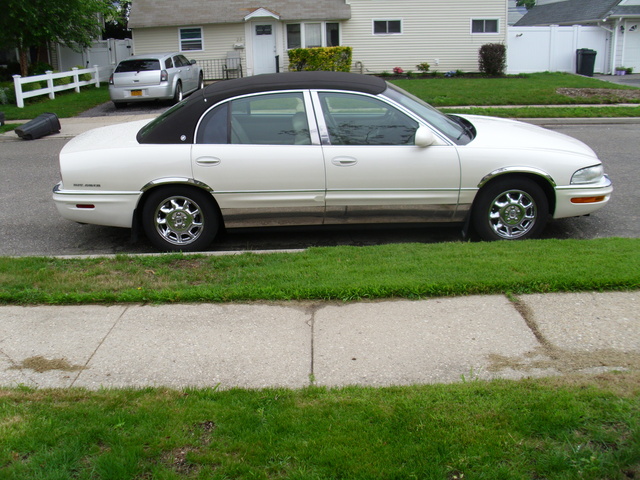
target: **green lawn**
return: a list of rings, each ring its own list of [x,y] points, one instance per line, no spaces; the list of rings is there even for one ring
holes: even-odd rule
[[[531,240],[519,242],[464,242],[433,244],[397,244],[366,247],[334,247],[312,248],[300,253],[247,254],[223,256],[185,255],[123,256],[96,259],[0,258],[0,304],[57,304],[135,302],[214,302],[264,300],[268,301],[297,300],[348,300],[386,298],[414,298],[477,294],[626,290],[640,288],[640,239],[608,238],[592,240]]]
[[[61,118],[73,117],[89,109],[106,102],[109,101],[108,85],[104,84],[98,88],[94,86],[83,87],[80,93],[76,93],[72,91],[58,92],[54,100],[50,100],[47,95],[41,96],[25,100],[25,108],[19,108],[15,105],[0,105],[0,111],[4,112],[8,123],[9,120],[19,120],[32,119],[43,113],[52,112]]]
[[[0,477],[10,479],[289,479],[302,480],[365,479],[491,479],[500,480],[561,479],[631,479],[640,476],[640,375],[634,373],[540,380],[478,382],[444,385],[380,388],[351,387],[335,389],[311,387],[295,391],[282,389],[217,391],[213,389],[166,390],[160,389],[83,391],[78,389],[58,390],[0,389]]]
[[[596,104],[619,103],[621,99],[613,95],[575,98],[557,93],[558,88],[593,88],[613,90],[635,89],[596,79],[561,73],[536,73],[523,76],[512,76],[501,78],[455,78],[402,79],[398,80],[390,79],[395,84],[421,98],[435,107],[471,105],[479,106],[502,105],[548,105],[571,104]],[[625,99],[623,103],[640,103],[640,99],[630,102]]]

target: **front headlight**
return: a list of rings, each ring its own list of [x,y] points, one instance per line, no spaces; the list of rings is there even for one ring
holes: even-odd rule
[[[571,184],[586,184],[597,183],[601,181],[604,175],[603,167],[601,164],[595,166],[584,168],[579,170],[574,173],[571,179]]]

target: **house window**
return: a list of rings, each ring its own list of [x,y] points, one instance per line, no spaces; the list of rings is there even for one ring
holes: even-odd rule
[[[199,51],[203,50],[202,28],[198,27],[193,28],[180,28],[180,51]]]
[[[340,46],[339,31],[339,23],[326,23],[325,30],[326,28],[326,46],[330,47],[333,46]]]
[[[498,27],[499,23],[497,19],[472,19],[471,24],[471,33],[498,33]]]
[[[319,47],[323,46],[322,37],[322,25],[319,23],[309,23],[305,25],[305,36],[305,44],[306,48],[312,48]]]
[[[373,33],[377,35],[392,34],[402,34],[402,20],[373,20]]]
[[[314,23],[307,23],[287,24],[286,28],[287,40],[287,49],[302,48],[310,48],[328,46],[339,46],[339,23],[333,22],[316,22]]]

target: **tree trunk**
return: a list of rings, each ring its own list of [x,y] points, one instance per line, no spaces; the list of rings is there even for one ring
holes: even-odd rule
[[[22,47],[20,47],[19,50],[20,71],[22,77],[27,77],[28,75],[28,48]]]

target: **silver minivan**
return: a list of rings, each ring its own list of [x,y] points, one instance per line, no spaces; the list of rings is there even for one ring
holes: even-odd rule
[[[183,96],[204,87],[204,80],[201,68],[197,65],[195,60],[189,60],[183,55],[179,53],[161,53],[132,56],[120,62],[111,76],[109,82],[110,97],[117,109],[127,103],[151,100],[172,100],[177,103],[182,100]]]

